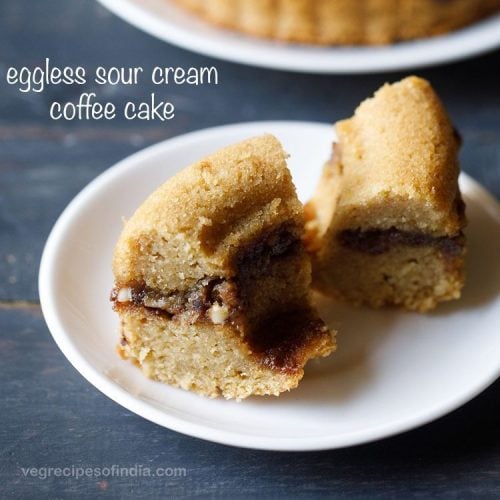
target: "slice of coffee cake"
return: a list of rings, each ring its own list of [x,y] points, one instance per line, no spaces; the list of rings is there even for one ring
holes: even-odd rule
[[[308,233],[307,241],[313,257],[313,281],[316,288],[325,293],[356,303],[365,303],[372,306],[397,305],[411,310],[426,311],[435,307],[438,302],[458,298],[464,282],[464,263],[465,243],[462,231],[465,224],[464,207],[457,182],[459,170],[457,157],[460,141],[439,99],[428,82],[416,77],[409,77],[395,84],[383,86],[374,96],[361,104],[352,118],[335,124],[339,141],[334,145],[332,158],[325,167],[315,195],[306,208]]]
[[[132,360],[151,378],[211,397],[219,396],[241,399],[251,395],[275,395],[295,387],[303,375],[304,364],[311,358],[328,355],[335,348],[332,336],[311,305],[309,291],[311,276],[310,261],[301,239],[304,226],[303,208],[298,200],[281,144],[272,136],[268,135],[249,140],[222,150],[185,169],[168,181],[149,197],[126,224],[115,250],[113,266],[115,281],[112,300],[121,320],[122,337],[119,348],[123,356]]]

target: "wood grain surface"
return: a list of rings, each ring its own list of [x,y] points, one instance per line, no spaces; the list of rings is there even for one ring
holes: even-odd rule
[[[362,76],[312,76],[258,69],[213,60],[174,47],[146,35],[113,16],[93,0],[0,0],[0,465],[0,498],[164,498],[174,496],[199,497],[314,497],[319,496],[373,498],[492,498],[500,496],[500,381],[456,412],[415,431],[376,443],[342,450],[310,453],[275,453],[236,449],[189,438],[150,423],[116,405],[87,383],[67,362],[51,338],[40,311],[37,288],[38,264],[45,240],[58,215],[77,192],[113,163],[152,143],[193,130],[234,122],[257,120],[308,120],[330,122],[349,116],[355,106],[384,82],[402,78],[404,73]],[[73,99],[83,91],[96,91],[96,85],[53,87],[40,94],[23,94],[5,83],[6,68],[41,64],[47,56],[57,65],[108,66],[217,66],[220,77],[220,86],[154,88],[150,85],[99,88],[99,93],[116,103],[146,98],[152,91],[175,102],[178,116],[168,124],[132,122],[121,119],[106,123],[56,123],[47,117],[51,101]],[[464,139],[461,167],[500,198],[500,51],[470,61],[417,72],[431,81],[442,97]],[[103,467],[114,465],[186,469],[182,477],[48,478],[24,477],[20,467],[80,466]]]

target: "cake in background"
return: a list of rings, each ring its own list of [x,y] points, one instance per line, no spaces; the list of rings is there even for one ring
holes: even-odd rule
[[[500,10],[500,0],[284,0],[164,0],[171,1],[203,18],[213,24],[255,36],[292,42],[325,45],[378,45],[439,35],[461,28],[490,15]]]

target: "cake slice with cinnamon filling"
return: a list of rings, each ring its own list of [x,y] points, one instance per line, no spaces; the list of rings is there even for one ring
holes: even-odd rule
[[[111,297],[121,321],[121,340],[119,349],[123,356],[134,361],[151,378],[208,396],[241,399],[251,395],[275,395],[296,387],[303,374],[304,366],[309,359],[327,355],[335,349],[332,334],[318,316],[310,301],[311,266],[301,238],[304,226],[303,208],[298,200],[281,144],[272,136],[266,135],[226,148],[185,169],[168,181],[149,197],[126,224],[115,250],[113,266],[116,283]]]
[[[394,305],[417,311],[429,311],[440,302],[460,297],[464,279],[465,240],[462,231],[465,224],[464,207],[458,185],[459,167],[457,157],[460,141],[439,99],[428,82],[416,77],[409,77],[395,84],[383,86],[374,96],[361,104],[352,118],[336,123],[337,138],[332,157],[325,167],[315,195],[306,208],[309,220],[307,241],[313,257],[313,285],[322,292],[357,304],[364,303],[374,306]]]

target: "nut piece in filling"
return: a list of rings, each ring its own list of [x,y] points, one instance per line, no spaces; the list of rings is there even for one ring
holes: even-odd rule
[[[352,118],[336,123],[338,141],[334,146],[331,160],[326,164],[316,193],[306,207],[307,227],[306,243],[313,259],[313,286],[324,293],[357,304],[365,303],[374,307],[393,305],[423,312],[434,308],[439,302],[459,298],[464,281],[465,238],[462,231],[465,225],[464,207],[458,185],[459,167],[457,157],[460,141],[439,99],[428,82],[416,77],[410,77],[392,85],[386,85],[359,106]]]
[[[115,249],[113,264],[115,287],[110,296],[121,321],[121,339],[118,348],[123,357],[132,360],[151,378],[208,396],[242,399],[251,395],[276,395],[297,386],[304,373],[304,366],[309,359],[329,355],[335,348],[333,336],[312,307],[310,298],[311,264],[303,243],[304,214],[286,165],[286,156],[277,140],[268,135],[246,141],[220,151],[185,169],[164,184],[145,201],[126,224]]]

